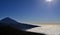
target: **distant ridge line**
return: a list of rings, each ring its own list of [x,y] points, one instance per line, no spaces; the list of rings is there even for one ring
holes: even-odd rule
[[[36,27],[40,27],[40,26],[28,24],[22,23],[20,23],[8,17],[5,18],[1,20],[0,21],[5,23],[5,25],[10,25],[10,26],[18,29],[25,30],[30,29]],[[4,25],[4,24],[3,23],[3,25]]]

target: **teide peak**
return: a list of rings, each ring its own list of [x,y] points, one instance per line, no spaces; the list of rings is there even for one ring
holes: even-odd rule
[[[8,17],[7,17],[5,18],[0,21],[0,25],[3,25],[10,26],[17,29],[21,30],[25,30],[30,29],[36,27],[40,27],[38,26],[28,24],[20,23]]]

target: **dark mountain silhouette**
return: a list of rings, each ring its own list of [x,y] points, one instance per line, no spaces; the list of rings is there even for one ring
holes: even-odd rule
[[[16,22],[16,21],[11,19],[11,18],[8,17],[3,19],[0,21],[0,35],[46,35],[42,33],[37,33],[24,31],[24,30],[36,27],[38,27],[38,26],[26,24]],[[24,27],[25,27],[25,28],[24,29]]]
[[[46,35],[42,33],[37,33],[24,31],[19,30],[8,25],[9,26],[0,26],[0,35]],[[2,24],[1,22],[0,24]],[[4,22],[3,21],[3,23],[4,23]]]
[[[8,25],[14,28],[21,30],[25,30],[30,29],[36,27],[40,27],[38,26],[28,24],[20,23],[8,17],[3,19],[0,21],[0,23],[3,22],[5,22],[0,25],[4,25],[7,26]]]

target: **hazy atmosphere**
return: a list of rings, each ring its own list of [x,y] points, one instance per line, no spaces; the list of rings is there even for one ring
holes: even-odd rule
[[[60,0],[48,0],[50,1],[46,0],[0,0],[0,19],[2,19],[6,17],[10,17],[20,22],[33,23],[38,23],[36,24],[45,23],[60,23]]]

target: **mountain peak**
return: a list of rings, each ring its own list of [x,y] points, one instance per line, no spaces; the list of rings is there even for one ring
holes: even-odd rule
[[[13,20],[9,17],[7,17],[1,20],[8,20],[6,19],[11,20]]]
[[[8,17],[7,17],[1,20],[3,23],[3,25],[8,25],[12,27],[17,29],[22,30],[30,29],[36,27],[40,27],[38,26],[28,24],[20,23]]]
[[[17,22],[9,17],[7,17],[1,20],[2,21],[6,23],[17,23]]]

